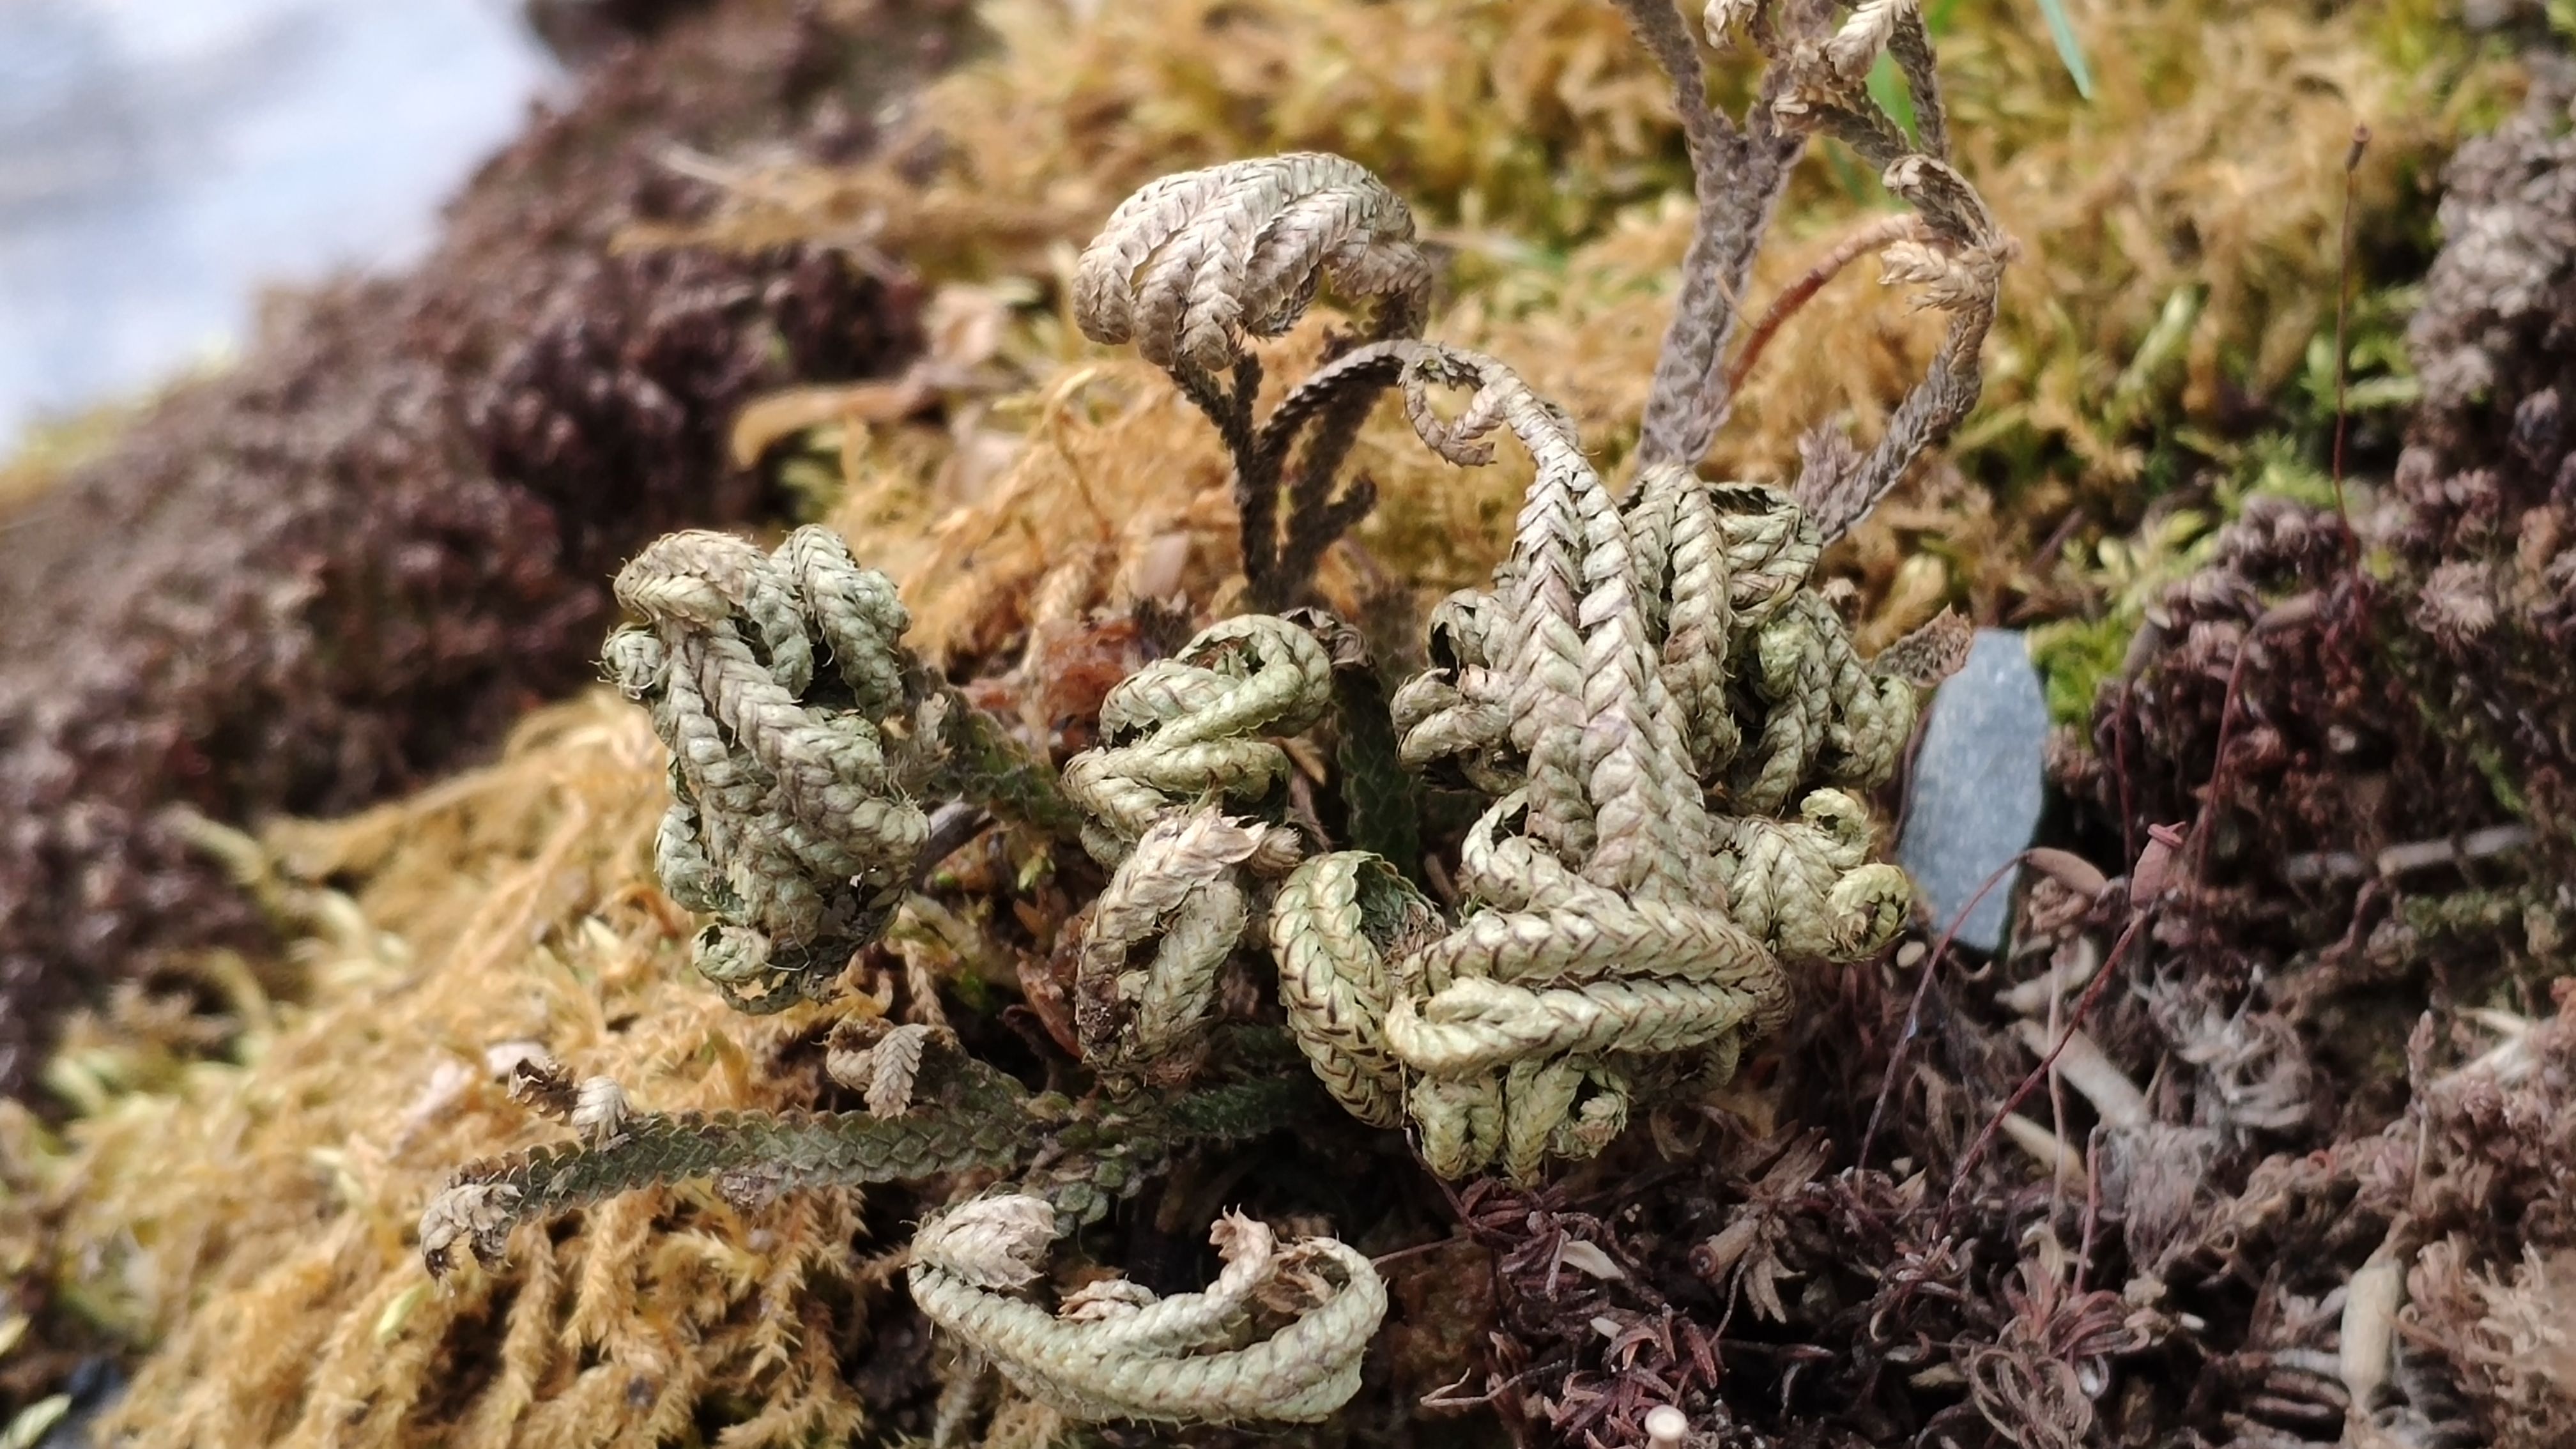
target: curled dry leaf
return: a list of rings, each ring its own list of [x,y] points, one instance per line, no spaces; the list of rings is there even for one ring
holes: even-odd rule
[[[1031,1281],[1054,1226],[1036,1199],[1001,1197],[958,1210],[971,1219],[956,1229],[932,1223],[917,1240],[909,1282],[925,1315],[989,1358],[1020,1390],[1075,1417],[1223,1423],[1267,1420],[1308,1422],[1325,1418],[1358,1391],[1362,1356],[1388,1306],[1384,1287],[1367,1259],[1331,1238],[1308,1238],[1281,1249],[1266,1225],[1233,1214],[1220,1219],[1210,1234],[1224,1265],[1217,1281],[1203,1292],[1160,1298],[1139,1288],[1094,1285],[1068,1298],[1056,1314],[992,1290]],[[1259,1308],[1287,1319],[1240,1342],[1238,1332]]]
[[[1335,155],[1300,153],[1231,163],[1156,180],[1120,205],[1076,264],[1073,311],[1085,334],[1100,343],[1132,343],[1156,365],[1218,375],[1232,367],[1247,336],[1276,336],[1298,319],[1325,280],[1352,298],[1380,300],[1414,326],[1431,282],[1429,266],[1416,245],[1410,209],[1363,167]]]
[[[2079,855],[2053,847],[2035,847],[2024,853],[2024,862],[2034,870],[2042,873],[2085,900],[2098,899],[2108,888],[2108,879],[2100,869]]]

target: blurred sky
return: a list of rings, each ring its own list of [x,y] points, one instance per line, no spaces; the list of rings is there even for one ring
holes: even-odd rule
[[[438,205],[520,125],[531,97],[562,87],[559,71],[522,22],[516,0],[0,0],[0,454],[35,417],[135,392],[243,341],[259,286],[316,280],[340,268],[392,268],[418,257],[433,238]]]

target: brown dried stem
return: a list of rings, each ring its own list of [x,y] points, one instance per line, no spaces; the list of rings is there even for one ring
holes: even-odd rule
[[[1639,466],[1670,463],[1694,467],[1712,442],[1732,394],[1718,367],[1756,253],[1804,145],[1804,137],[1779,127],[1773,105],[1785,91],[1786,67],[1773,66],[1742,125],[1730,120],[1711,107],[1697,46],[1670,0],[1618,0],[1640,39],[1673,81],[1674,101],[1690,156],[1697,213],[1673,316],[1660,351],[1640,432]],[[1794,0],[1787,18],[1794,28],[1812,24],[1822,6]],[[1758,12],[1753,18],[1757,44],[1770,48],[1775,20]]]
[[[1920,219],[1909,214],[1877,218],[1850,232],[1809,269],[1776,296],[1746,338],[1726,372],[1722,396],[1731,398],[1739,391],[1767,347],[1784,324],[1818,294],[1826,284],[1859,257],[1899,240],[1919,237],[1922,229]]]
[[[1863,458],[1837,447],[1810,447],[1794,492],[1828,542],[1850,529],[1897,483],[1919,452],[1948,433],[1975,405],[1982,387],[1978,353],[1995,317],[2003,270],[2014,244],[1995,224],[1981,197],[1946,160],[1946,120],[1920,17],[1898,6],[1885,42],[1907,82],[1924,140],[1919,147],[1866,93],[1861,80],[1867,65],[1844,66],[1846,41],[1865,38],[1858,18],[1823,49],[1804,48],[1781,69],[1795,74],[1776,109],[1787,124],[1839,138],[1881,172],[1884,186],[1915,209],[1922,233],[1887,245],[1885,281],[1924,287],[1917,303],[1950,313],[1950,324],[1925,375],[1893,412],[1877,444]]]

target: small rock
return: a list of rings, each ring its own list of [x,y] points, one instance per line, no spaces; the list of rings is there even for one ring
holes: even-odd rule
[[[128,1387],[128,1378],[113,1359],[95,1355],[76,1364],[60,1388],[69,1401],[67,1412],[36,1442],[35,1449],[90,1449],[96,1441],[94,1433],[96,1421],[123,1399]]]
[[[1916,884],[1935,931],[1949,926],[1990,877],[2028,845],[2042,809],[2044,751],[2050,723],[2040,681],[2019,631],[1979,630],[1963,666],[1936,691],[1912,776],[1899,860]],[[1991,952],[2001,944],[2015,880],[2007,875],[1960,922],[1955,938],[1960,944]]]

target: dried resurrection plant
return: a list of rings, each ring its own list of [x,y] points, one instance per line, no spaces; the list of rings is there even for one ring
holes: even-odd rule
[[[1052,1314],[1022,1299],[1046,1248],[1187,1144],[1249,1137],[1321,1105],[1266,1027],[1217,1027],[1265,1011],[1236,957],[1268,945],[1287,1034],[1329,1096],[1362,1125],[1405,1129],[1434,1175],[1534,1180],[1549,1161],[1600,1154],[1642,1104],[1717,1085],[1790,1013],[1798,967],[1862,959],[1891,940],[1911,904],[1904,875],[1873,860],[1867,795],[1895,772],[1925,683],[1955,664],[1963,631],[1952,620],[1871,662],[1811,578],[1818,559],[1976,399],[1976,359],[2009,245],[1953,168],[1924,25],[1911,4],[1865,4],[1836,29],[1822,3],[1713,5],[1712,43],[1740,28],[1772,63],[1742,123],[1710,107],[1695,44],[1667,0],[1622,0],[1640,36],[1671,75],[1695,169],[1699,221],[1624,501],[1590,461],[1568,417],[1499,359],[1423,338],[1432,274],[1405,204],[1357,163],[1318,153],[1236,162],[1155,181],[1118,208],[1075,269],[1074,318],[1095,341],[1131,343],[1210,418],[1231,452],[1248,600],[1263,611],[1299,603],[1324,552],[1372,504],[1369,484],[1339,479],[1368,410],[1392,389],[1423,446],[1459,467],[1487,464],[1506,430],[1536,463],[1510,550],[1487,589],[1456,593],[1432,613],[1427,670],[1384,697],[1350,628],[1312,608],[1220,619],[1107,693],[1094,746],[1042,790],[1043,768],[907,657],[894,591],[823,530],[799,529],[773,554],[712,534],[665,538],[620,575],[619,596],[646,621],[610,639],[609,666],[671,748],[674,799],[656,855],[672,897],[716,918],[700,937],[699,968],[747,1010],[825,993],[939,853],[925,806],[972,801],[1067,826],[1107,875],[1071,948],[1072,1032],[1092,1094],[1033,1093],[932,1024],[874,1027],[829,1066],[867,1098],[867,1112],[697,1118],[639,1113],[612,1086],[533,1085],[528,1095],[575,1114],[582,1140],[465,1168],[423,1219],[423,1251],[443,1270],[460,1242],[494,1260],[513,1222],[646,1183],[712,1175],[730,1197],[890,1180],[1016,1177],[1017,1188],[935,1217],[914,1243],[910,1284],[919,1307],[1031,1397],[1075,1418],[1315,1420],[1347,1401],[1388,1298],[1368,1260],[1328,1236],[1280,1247],[1268,1226],[1227,1215],[1211,1235],[1225,1266],[1210,1290],[1162,1299],[1122,1277],[1071,1290]],[[1852,146],[1914,214],[1885,229],[1888,274],[1953,319],[1933,366],[1870,453],[1819,445],[1794,489],[1703,480],[1693,470],[1724,416],[1733,302],[1804,139],[1822,133]],[[1330,848],[1325,819],[1383,820],[1407,773],[1484,799],[1454,858]],[[1367,308],[1367,324],[1260,419],[1258,339],[1284,332],[1326,286]],[[1862,76],[1884,51],[1910,89],[1919,143],[1868,99]],[[1332,717],[1342,749],[1338,782],[1296,738]],[[1341,810],[1318,812],[1312,790],[1339,783]]]
[[[1007,1195],[973,1201],[924,1226],[915,1242],[909,1284],[930,1319],[991,1355],[1003,1374],[1032,1396],[1086,1418],[1231,1422],[1243,1420],[1311,1421],[1325,1418],[1358,1390],[1362,1355],[1387,1307],[1385,1290],[1369,1260],[1331,1238],[1311,1238],[1281,1248],[1266,1225],[1235,1213],[1221,1218],[1211,1232],[1225,1269],[1207,1291],[1164,1298],[1125,1278],[1099,1279],[1066,1296],[1054,1316],[1000,1290],[1024,1288],[1039,1276],[1038,1259],[1057,1233],[1057,1213],[1042,1197]],[[1257,1334],[1248,1346],[1231,1346],[1248,1329]]]
[[[909,620],[887,577],[857,564],[837,534],[805,526],[769,555],[734,536],[693,530],[657,539],[618,574],[616,596],[647,623],[612,633],[604,649],[607,672],[629,696],[648,702],[671,761],[672,803],[656,840],[656,866],[665,888],[682,906],[718,917],[697,940],[697,968],[741,1010],[768,1011],[824,992],[854,947],[879,936],[933,836],[929,819],[911,797],[926,786],[949,785],[965,798],[1046,826],[1070,819],[1043,769],[915,664],[899,643]]]
[[[899,761],[890,758],[879,722],[908,701],[896,644],[907,620],[889,579],[856,565],[838,537],[820,528],[798,529],[773,557],[729,535],[693,531],[664,537],[639,554],[617,577],[617,597],[648,624],[614,633],[605,647],[609,670],[625,693],[652,703],[657,731],[671,752],[672,804],[656,841],[656,862],[664,887],[683,907],[719,916],[698,941],[698,969],[746,1010],[779,1005],[815,976],[834,974],[849,945],[877,935],[928,836],[926,816],[898,789]],[[817,643],[830,661],[831,675],[817,689]]]
[[[1326,279],[1347,298],[1374,300],[1373,340],[1416,336],[1423,326],[1433,274],[1415,241],[1411,212],[1379,179],[1346,158],[1307,153],[1238,162],[1157,180],[1120,205],[1078,263],[1074,301],[1080,327],[1096,342],[1133,343],[1145,358],[1163,368],[1215,425],[1232,454],[1247,584],[1256,608],[1292,604],[1327,546],[1374,505],[1374,489],[1362,481],[1335,498],[1334,479],[1373,403],[1393,377],[1385,361],[1327,367],[1296,389],[1258,426],[1252,412],[1263,372],[1246,339],[1281,334],[1302,315]],[[1279,536],[1282,488],[1289,504],[1285,539]]]

